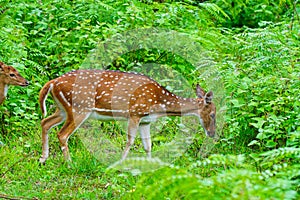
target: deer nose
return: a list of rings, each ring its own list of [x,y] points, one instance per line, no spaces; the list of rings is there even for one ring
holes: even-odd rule
[[[215,132],[213,131],[208,131],[207,130],[206,135],[212,138],[214,138],[215,134]]]
[[[25,81],[23,86],[28,86],[30,84],[29,81],[25,80],[27,81]]]

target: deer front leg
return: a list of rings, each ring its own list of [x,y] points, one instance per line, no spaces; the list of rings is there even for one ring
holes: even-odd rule
[[[140,127],[140,133],[141,137],[145,152],[146,152],[148,158],[151,158],[151,143],[150,128],[150,124],[141,124]]]
[[[124,151],[122,157],[121,161],[125,160],[129,152],[130,148],[134,142],[136,135],[139,123],[139,119],[135,118],[130,118],[128,124],[128,130],[127,134],[128,140]]]
[[[57,110],[54,114],[43,120],[42,120],[41,124],[42,128],[42,158],[41,156],[40,161],[41,163],[45,163],[45,162],[49,156],[49,147],[48,136],[48,132],[51,128],[60,124],[64,121],[64,119],[63,114],[59,111],[61,110]]]

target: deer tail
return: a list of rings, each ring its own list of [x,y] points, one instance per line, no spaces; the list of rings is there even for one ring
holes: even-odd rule
[[[45,104],[48,95],[51,90],[52,90],[53,86],[53,85],[52,81],[50,81],[46,83],[40,91],[39,96],[39,100],[40,108],[42,112],[43,117],[45,117],[47,115],[46,102]]]

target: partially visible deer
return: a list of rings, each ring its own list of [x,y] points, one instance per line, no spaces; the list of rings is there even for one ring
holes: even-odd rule
[[[4,101],[6,97],[9,85],[24,86],[28,86],[29,84],[29,83],[26,79],[22,77],[16,69],[3,63],[4,62],[0,62],[0,103],[1,105]]]
[[[122,156],[122,161],[126,158],[133,143],[139,127],[144,149],[149,157],[151,157],[151,149],[150,122],[159,117],[166,116],[175,116],[194,115],[198,117],[203,128],[207,136],[214,137],[215,133],[215,121],[216,107],[212,101],[213,97],[213,92],[205,92],[198,84],[196,90],[197,98],[186,98],[180,97],[172,93],[147,76],[134,73],[104,70],[76,70],[68,73],[46,83],[40,92],[39,101],[43,116],[46,116],[46,110],[45,101],[50,92],[57,105],[57,111],[47,118],[43,119],[41,123],[42,129],[42,156],[39,162],[44,163],[49,156],[48,135],[48,131],[53,127],[65,122],[63,126],[57,134],[63,154],[66,160],[70,160],[68,146],[67,142],[70,136],[83,122],[89,118],[95,118],[101,120],[128,120],[128,130],[127,134],[128,140]]]

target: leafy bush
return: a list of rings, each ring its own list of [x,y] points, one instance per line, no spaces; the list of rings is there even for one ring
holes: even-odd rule
[[[73,1],[15,1],[1,0],[0,5],[0,60],[17,68],[32,84],[27,88],[11,87],[8,93],[8,98],[0,108],[0,158],[6,162],[0,162],[0,197],[15,199],[14,195],[21,195],[20,199],[31,198],[108,198],[155,199],[159,198],[182,199],[268,199],[299,199],[299,182],[300,108],[299,23],[299,6],[297,2],[285,1],[195,1],[191,0],[177,1],[128,0],[120,1],[77,0]],[[193,65],[181,56],[159,48],[151,49],[143,48],[128,52],[115,59],[108,68],[143,72],[140,66],[153,63],[166,67],[164,72],[157,65],[147,71],[156,79],[155,71],[172,78],[161,80],[178,94],[184,89],[171,88],[170,83],[177,81],[179,87],[183,80],[176,75],[181,74],[188,85],[203,83],[205,88],[211,88],[216,94],[215,98],[228,106],[218,108],[219,116],[225,115],[226,121],[219,117],[217,122],[224,125],[219,141],[213,144],[209,152],[200,153],[206,147],[202,136],[197,135],[186,152],[170,166],[165,166],[159,170],[142,174],[135,174],[105,171],[105,167],[86,150],[76,134],[70,138],[70,148],[75,162],[69,165],[63,162],[57,140],[54,134],[50,134],[51,158],[46,166],[39,166],[37,162],[40,152],[40,113],[37,101],[39,90],[45,82],[73,69],[78,69],[92,50],[101,42],[127,31],[151,27],[163,28],[191,35],[191,41],[203,47],[193,51],[203,55],[203,62],[198,65]],[[167,135],[177,131],[180,119],[169,120],[161,125],[163,130],[154,139],[154,149],[171,138]],[[110,130],[109,138],[121,144],[122,137],[113,137],[121,131],[116,126],[102,125],[103,129]],[[191,44],[186,49],[193,48]]]
[[[174,167],[167,167],[157,171],[145,175],[138,181],[136,189],[129,193],[124,198],[135,199],[141,198],[148,199],[159,199],[163,198],[180,199],[251,199],[255,198],[262,199],[296,199],[300,195],[294,190],[299,187],[299,182],[294,180],[299,176],[299,161],[294,160],[289,163],[282,163],[279,158],[287,157],[298,158],[300,151],[296,148],[286,148],[278,151],[270,151],[260,155],[255,161],[257,166],[259,166],[263,169],[253,168],[244,155],[213,155],[206,159],[197,162],[190,166],[189,171]],[[200,175],[196,173],[203,169],[211,170]]]
[[[224,64],[225,73],[229,75],[225,79],[227,88],[231,95],[229,100],[230,104],[228,107],[230,121],[229,128],[230,132],[237,137],[246,137],[248,145],[253,146],[258,146],[264,148],[273,148],[286,146],[287,142],[292,136],[291,134],[299,131],[299,86],[299,80],[300,70],[298,61],[299,53],[297,45],[299,41],[295,35],[299,28],[291,31],[284,25],[275,25],[264,29],[257,29],[254,33],[252,29],[247,29],[242,33],[234,36],[236,40],[234,47],[235,51],[233,59],[227,58]]]
[[[51,1],[35,2],[13,1],[15,2],[4,1],[1,14],[0,43],[1,49],[0,60],[19,67],[22,72],[31,83],[24,93],[17,98],[10,94],[10,104],[6,102],[7,112],[1,112],[5,120],[5,129],[9,131],[11,126],[18,131],[19,124],[29,122],[25,125],[29,127],[34,127],[37,119],[37,95],[42,85],[49,80],[74,69],[78,68],[92,49],[96,47],[99,41],[108,38],[117,33],[136,28],[156,26],[161,27],[173,27],[177,30],[185,29],[194,31],[200,28],[207,27],[211,22],[209,13],[204,11],[200,8],[179,3],[172,3],[160,4],[157,10],[157,5],[147,6],[137,1],[112,2],[76,1]],[[137,52],[128,56],[123,64],[130,65],[135,58],[147,57],[154,53],[148,52]],[[186,61],[178,63],[179,69],[183,67]],[[19,91],[19,89],[11,89],[9,94]],[[17,113],[12,113],[12,109],[18,109]],[[16,114],[20,114],[20,117],[11,117]],[[161,56],[157,51],[155,57]],[[22,120],[24,114],[26,121]]]
[[[250,0],[245,1],[237,0],[223,1],[225,0],[214,0],[213,2],[220,6],[224,11],[230,18],[230,19],[223,23],[226,27],[241,27],[245,26],[253,28],[257,28],[261,26],[266,26],[270,22],[277,22],[282,20],[286,17],[291,17],[293,14],[294,2],[289,0],[279,0],[275,1],[261,0],[250,1]]]

